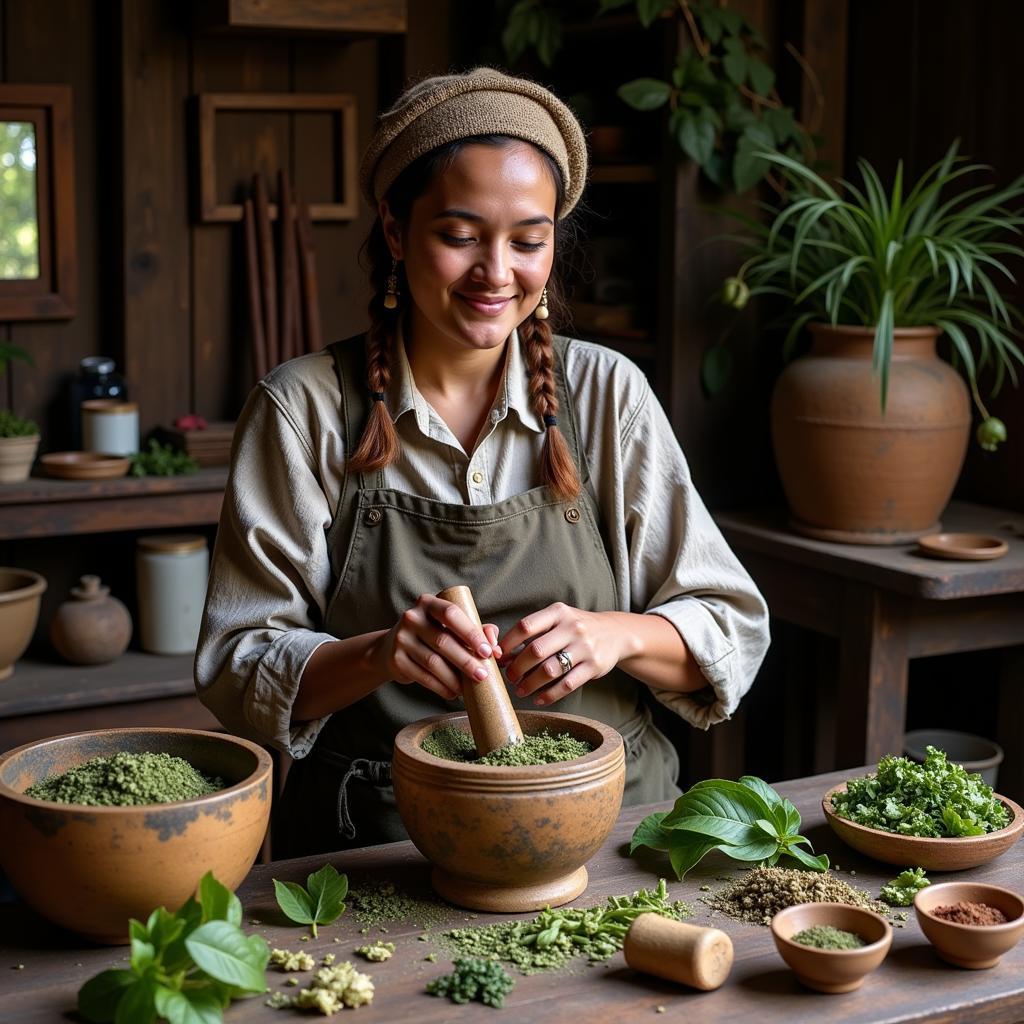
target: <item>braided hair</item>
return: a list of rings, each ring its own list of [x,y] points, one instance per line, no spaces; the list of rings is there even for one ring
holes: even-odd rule
[[[363,247],[361,256],[367,269],[372,293],[368,308],[370,323],[366,336],[367,385],[372,397],[371,412],[359,443],[347,466],[353,472],[376,471],[397,461],[402,447],[383,398],[391,379],[398,336],[398,312],[384,308],[383,300],[393,260],[378,216]],[[554,267],[547,283],[549,320],[538,320],[532,312],[518,327],[529,374],[529,395],[532,407],[547,426],[541,460],[541,480],[560,501],[576,497],[581,489],[578,474],[567,443],[557,425],[558,403],[555,381],[551,318],[565,318],[566,309],[561,283]],[[450,167],[461,149],[470,144],[503,146],[520,141],[504,135],[483,135],[455,141],[429,152],[405,168],[386,194],[390,209],[399,222],[407,222],[414,200],[424,193],[435,176]],[[561,221],[556,217],[564,201],[564,186],[556,162],[543,150],[536,148],[548,166],[556,187],[555,265],[574,232],[571,215]],[[395,271],[400,292],[408,293],[401,265]]]

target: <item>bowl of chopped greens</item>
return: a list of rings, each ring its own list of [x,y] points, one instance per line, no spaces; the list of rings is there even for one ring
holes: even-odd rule
[[[927,870],[962,870],[983,864],[1006,852],[1024,833],[1024,810],[1012,800],[995,792],[975,773],[967,773],[962,766],[949,762],[944,752],[929,745],[923,765],[891,754],[880,760],[877,771],[832,788],[823,798],[823,809],[830,827],[848,846],[877,860],[897,865],[915,864]]]
[[[0,755],[0,864],[18,894],[43,917],[100,943],[128,943],[127,924],[130,917],[145,921],[155,907],[179,908],[209,870],[232,891],[242,882],[259,852],[269,819],[272,771],[271,757],[258,745],[234,736],[200,730],[139,727],[77,733],[38,740]]]

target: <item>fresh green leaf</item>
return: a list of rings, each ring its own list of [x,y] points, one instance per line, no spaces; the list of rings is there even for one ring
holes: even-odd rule
[[[798,845],[790,845],[783,850],[784,855],[789,856],[796,860],[803,866],[815,871],[824,871],[828,869],[829,865],[829,859],[827,854],[824,854],[816,856],[805,851]]]
[[[669,851],[670,862],[677,878],[682,881],[688,872],[708,853],[721,845],[714,840],[708,840],[690,833],[680,832],[672,835]]]
[[[661,822],[668,812],[658,811],[646,816],[635,829],[631,841],[630,854],[640,847],[645,846],[658,851],[665,852],[669,850],[671,831],[662,827]]]
[[[672,91],[672,86],[668,83],[654,78],[641,78],[626,83],[618,88],[617,95],[625,102],[635,109],[643,111],[654,110],[664,105],[668,100]]]
[[[739,193],[745,192],[761,181],[767,172],[769,166],[764,156],[764,145],[748,134],[755,126],[750,124],[738,141],[733,166],[733,176],[736,189]]]
[[[917,867],[902,871],[895,879],[881,887],[880,898],[891,906],[911,906],[917,893],[931,884],[925,876],[924,868]]]
[[[678,138],[680,146],[686,154],[698,164],[702,166],[709,161],[714,151],[716,130],[712,117],[702,109],[696,112],[683,111],[678,130]]]
[[[117,1004],[114,1020],[114,1024],[153,1024],[156,1018],[156,1013],[154,1003],[156,983],[151,976],[137,979],[126,988]]]
[[[725,54],[722,60],[722,64],[728,78],[737,86],[743,85],[748,73],[749,61],[745,46],[740,39],[729,38],[724,41]]]
[[[186,923],[185,919],[169,913],[164,907],[159,907],[152,912],[146,924],[146,928],[149,938],[158,953],[163,951],[183,933]]]
[[[777,840],[781,840],[785,838],[785,833],[781,831],[778,825],[773,821],[765,819],[758,819],[755,824],[760,829],[769,837]]]
[[[255,951],[239,928],[224,921],[211,921],[202,925],[192,933],[186,941],[186,946],[196,965],[212,978],[248,992],[258,993],[266,990],[266,981]]]
[[[951,837],[958,837],[984,835],[986,830],[983,826],[976,823],[968,816],[963,816],[952,807],[948,806],[943,808],[941,815],[943,823]]]
[[[339,874],[332,865],[328,864],[318,871],[309,875],[307,879],[307,890],[297,883],[274,880],[276,898],[281,909],[290,919],[299,923],[312,925],[312,935],[317,936],[317,925],[333,922],[345,909],[344,898],[348,890],[347,876]]]
[[[312,924],[314,920],[313,913],[314,909],[311,897],[299,883],[278,880],[274,879],[275,894],[277,902],[281,909],[290,920],[302,924]]]
[[[140,940],[132,937],[131,942],[131,966],[134,972],[138,975],[142,975],[147,967],[153,962],[155,955],[155,950],[152,944]]]
[[[202,910],[204,922],[212,920],[225,920],[237,926],[242,923],[242,906],[236,895],[214,878],[212,872],[208,871],[201,880],[199,886],[199,900]]]
[[[78,1012],[92,1024],[109,1024],[114,1021],[117,1008],[127,989],[137,981],[136,975],[132,971],[119,969],[104,971],[91,978],[82,985],[78,993]]]
[[[638,15],[644,27],[648,27],[672,4],[672,0],[636,0],[637,4]]]
[[[747,72],[750,83],[755,92],[762,96],[769,96],[775,84],[775,73],[768,65],[756,58],[748,57],[747,64]]]
[[[211,990],[205,989],[192,989],[181,991],[158,985],[155,996],[155,1004],[157,1013],[171,1024],[221,1024],[223,1019],[221,1003]]]
[[[760,795],[749,787],[729,780],[714,779],[698,782],[676,800],[673,808],[662,822],[666,828],[674,827],[678,820],[699,816],[728,820],[748,825],[770,815],[769,806]]]

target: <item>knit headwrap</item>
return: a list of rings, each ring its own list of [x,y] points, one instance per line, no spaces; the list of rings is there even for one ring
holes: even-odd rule
[[[561,172],[566,197],[560,214],[563,218],[577,203],[585,185],[587,162],[585,138],[581,126],[569,108],[550,91],[529,80],[507,75],[491,68],[480,67],[462,74],[429,77],[407,89],[391,109],[380,115],[374,136],[360,166],[360,188],[368,203],[375,208],[402,171],[416,159],[439,146],[476,135],[501,134],[531,142],[552,156]]]

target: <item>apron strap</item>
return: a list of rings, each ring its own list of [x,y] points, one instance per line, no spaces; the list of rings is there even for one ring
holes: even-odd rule
[[[378,787],[386,787],[391,785],[391,763],[386,761],[377,761],[364,758],[352,758],[318,746],[315,750],[316,756],[328,764],[344,769],[344,774],[339,784],[337,796],[337,823],[339,833],[347,840],[355,839],[357,832],[349,811],[348,786],[352,777]]]

